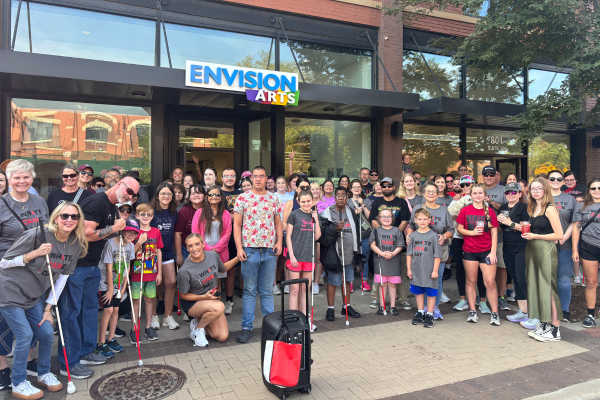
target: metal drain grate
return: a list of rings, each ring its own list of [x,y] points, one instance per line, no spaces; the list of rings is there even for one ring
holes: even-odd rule
[[[169,396],[182,388],[186,380],[186,374],[179,369],[164,365],[146,365],[141,366],[130,367],[113,372],[97,380],[92,386],[90,390],[91,397],[95,400],[133,400],[137,399],[152,400],[157,400]]]

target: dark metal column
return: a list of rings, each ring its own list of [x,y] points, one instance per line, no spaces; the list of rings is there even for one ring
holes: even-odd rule
[[[285,108],[282,106],[272,106],[272,110],[274,114],[271,118],[271,175],[275,176],[286,175],[285,170]]]
[[[167,111],[162,103],[151,107],[151,114],[152,125],[150,142],[151,152],[151,185],[152,190],[149,193],[150,197],[154,193],[153,189],[161,182],[164,180],[165,175],[165,158],[167,139],[168,118],[166,115]]]
[[[467,165],[467,127],[463,126],[459,128],[459,139],[461,154],[461,164]]]
[[[2,39],[1,48],[6,50],[10,49],[11,27],[11,0],[1,0],[1,14],[2,20],[0,21],[1,31],[1,37]]]
[[[5,160],[10,158],[11,140],[10,141],[11,133],[11,117],[10,96],[4,93],[0,93],[0,160]]]

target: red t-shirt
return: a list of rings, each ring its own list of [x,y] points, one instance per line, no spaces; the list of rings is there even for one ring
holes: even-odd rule
[[[133,270],[131,276],[131,282],[139,282],[141,278],[140,274],[141,270],[140,268],[143,264],[143,282],[150,282],[155,281],[158,271],[158,264],[157,249],[161,249],[164,247],[160,230],[157,228],[151,227],[149,231],[140,230],[140,232],[133,243],[136,244],[141,234],[145,232],[148,236],[146,242],[136,251]]]
[[[478,209],[471,205],[461,210],[456,220],[457,224],[461,224],[466,230],[475,230],[477,221],[482,221],[486,222],[483,234],[478,236],[464,236],[463,251],[470,253],[477,253],[490,251],[492,244],[491,233],[485,218],[485,213],[484,209]],[[490,207],[488,207],[490,220],[492,227],[498,228],[499,227],[495,211]]]

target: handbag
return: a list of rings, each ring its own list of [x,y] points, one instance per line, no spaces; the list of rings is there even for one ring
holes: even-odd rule
[[[355,272],[359,274],[363,272],[364,268],[364,265],[367,258],[366,256],[360,253],[356,253],[358,254],[354,254],[353,261],[354,268]]]

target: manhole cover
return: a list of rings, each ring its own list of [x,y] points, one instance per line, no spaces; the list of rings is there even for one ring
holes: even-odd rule
[[[90,390],[91,397],[95,400],[133,400],[137,399],[152,400],[157,400],[168,396],[181,389],[186,380],[186,374],[180,370],[166,365],[145,365],[126,368],[109,374],[97,380],[92,386]]]

